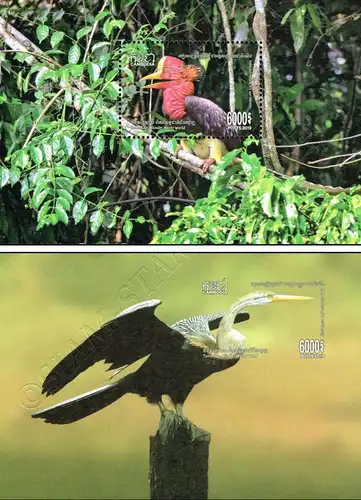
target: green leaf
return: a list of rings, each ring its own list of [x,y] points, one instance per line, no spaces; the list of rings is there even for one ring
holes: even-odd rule
[[[301,174],[297,176],[293,176],[285,181],[283,183],[281,189],[282,192],[287,193],[293,190],[293,189],[302,178]]]
[[[144,216],[138,216],[137,219],[136,219],[139,224],[142,224],[146,222],[146,220]]]
[[[46,75],[49,71],[50,70],[46,67],[41,67],[35,79],[35,84],[37,88],[40,88],[44,82],[45,80]]]
[[[46,189],[36,190],[34,192],[33,200],[32,198],[33,204],[36,209],[39,208],[42,203],[45,199],[49,192],[49,188]]]
[[[294,197],[289,195],[291,195],[295,194],[293,192],[286,194],[286,203],[287,201],[285,208],[288,225],[288,226],[292,232],[297,226],[298,212],[296,207],[293,201]]]
[[[50,50],[43,52],[47,55],[63,55],[67,53],[63,51],[58,49],[50,49]]]
[[[273,216],[273,212],[271,198],[273,190],[274,184],[274,177],[269,177],[271,178],[265,178],[261,181],[259,189],[259,193],[261,197],[261,205],[264,212],[267,216],[271,217]]]
[[[159,157],[160,153],[160,142],[157,138],[153,140],[150,147],[150,152],[152,157],[156,159]]]
[[[92,82],[96,82],[98,79],[100,75],[101,70],[100,68],[97,64],[93,63],[89,63],[88,68],[89,75],[91,79]]]
[[[304,239],[301,234],[300,235],[299,233],[295,235],[293,239],[293,243],[296,244],[303,244],[305,243]]]
[[[43,159],[43,154],[41,148],[37,147],[30,147],[30,154],[32,159],[36,165],[40,165],[42,163]]]
[[[361,196],[357,194],[352,196],[352,204],[353,208],[357,209],[357,208],[361,207]]]
[[[29,181],[32,186],[37,187],[39,183],[45,183],[45,184],[49,182],[49,175],[50,171],[48,167],[44,168],[38,168],[31,171],[29,175]]]
[[[64,97],[65,104],[68,106],[72,106],[72,93],[71,89],[67,89],[65,92]]]
[[[68,216],[62,205],[57,203],[57,205],[55,208],[55,212],[59,221],[63,222],[66,226],[68,223]]]
[[[303,45],[304,41],[305,30],[304,21],[304,10],[301,6],[295,10],[295,11],[291,16],[291,30],[292,36],[294,43],[295,52],[298,53],[301,49]]]
[[[118,78],[119,72],[119,70],[117,69],[116,69],[109,71],[109,72],[106,76],[106,81],[107,83],[115,79],[116,78]]]
[[[84,200],[79,200],[74,204],[72,214],[75,224],[78,224],[85,216],[87,212],[88,208],[88,203]]]
[[[137,156],[141,158],[143,158],[144,150],[142,142],[140,138],[136,138],[138,139],[132,139],[131,144],[131,148],[133,153]]]
[[[108,38],[109,38],[113,28],[111,21],[111,19],[107,19],[103,27],[103,31],[107,39]]]
[[[103,190],[102,189],[93,187],[87,187],[89,188],[85,188],[83,192],[84,197],[86,197],[86,196],[95,192],[99,192]]]
[[[16,167],[12,167],[10,170],[10,176],[9,178],[11,186],[13,186],[19,181],[21,173],[20,169]]]
[[[10,176],[10,172],[8,168],[4,167],[0,167],[0,187],[2,188],[9,182]]]
[[[123,67],[122,68],[122,73],[127,77],[127,81],[131,83],[135,82],[134,81],[134,74],[129,68]],[[171,129],[167,129],[171,131],[173,130]],[[159,133],[162,133],[160,130]],[[128,91],[129,93],[129,88]]]
[[[30,161],[29,156],[24,150],[21,150],[19,154],[19,166],[23,169],[24,169],[28,166]]]
[[[317,6],[311,3],[307,3],[309,4],[306,4],[312,20],[313,25],[318,29],[321,30],[321,20],[319,15],[317,11]]]
[[[50,144],[45,143],[41,145],[44,153],[45,159],[46,157],[47,162],[51,162],[52,158],[52,148]]]
[[[239,154],[241,151],[241,149],[236,149],[229,152],[223,156],[221,164],[224,167],[228,166]]]
[[[36,32],[39,43],[41,43],[48,37],[49,33],[49,27],[46,25],[39,25],[36,30]]]
[[[48,19],[50,11],[50,9],[47,5],[47,7],[39,8],[37,11],[37,15],[35,19],[37,21],[40,23],[44,24],[44,22]]]
[[[60,206],[66,211],[68,211],[70,208],[71,204],[70,204],[68,199],[59,196],[56,201],[56,206]],[[63,191],[65,190],[60,190]],[[58,193],[59,195],[59,190]]]
[[[68,62],[71,64],[77,64],[80,58],[81,52],[79,46],[76,44],[70,48],[68,55]]]
[[[125,236],[129,239],[130,236],[132,232],[133,228],[133,223],[131,220],[127,219],[124,224],[123,227],[123,232]]]
[[[99,21],[106,17],[110,15],[110,12],[108,11],[103,11],[105,12],[101,12],[96,15],[95,20],[98,21]]]
[[[292,9],[288,10],[284,16],[283,17],[281,21],[281,25],[284,25],[285,24],[287,20],[290,15],[294,11],[293,7]]]
[[[168,29],[166,25],[163,23],[157,23],[159,24],[155,25],[154,30],[153,29],[154,33],[160,32],[159,31],[162,29],[166,30]]]
[[[110,42],[99,42],[97,43],[93,46],[91,51],[94,52],[97,50],[110,45]]]
[[[97,233],[102,224],[104,217],[103,212],[100,210],[96,210],[91,216],[89,220],[90,224],[90,228],[93,235]]]
[[[20,91],[22,89],[23,81],[22,76],[22,72],[21,70],[18,74],[17,81],[17,87]]]
[[[98,157],[103,153],[105,145],[105,141],[103,136],[101,135],[97,135],[92,142],[94,155],[97,157]]]
[[[75,79],[80,78],[83,74],[84,70],[86,66],[86,63],[78,63],[80,64],[72,65],[70,67],[70,72]]]
[[[65,13],[65,11],[61,9],[61,10],[53,12],[53,23],[55,23],[60,20],[61,20]]]
[[[297,108],[301,108],[311,110],[317,110],[325,106],[325,103],[319,100],[315,99],[307,99],[309,100],[305,100],[302,104],[295,105],[294,107]]]
[[[110,139],[109,146],[109,148],[111,153],[114,153],[116,142],[116,135],[114,134],[113,133]]]
[[[177,143],[176,139],[172,138],[174,139],[170,139],[167,143],[168,148],[170,152],[174,155],[176,155],[177,147]]]
[[[23,81],[23,92],[27,93],[28,91],[29,86],[29,82],[31,74],[29,71],[26,77]]]
[[[43,204],[40,209],[37,216],[38,225],[37,226],[37,230],[41,229],[44,225],[48,225],[49,223],[48,218],[48,214],[50,206],[53,200],[49,200]]]
[[[74,143],[72,138],[66,135],[65,135],[61,137],[61,145],[62,145],[64,150],[69,158],[72,156],[74,148]]]
[[[123,20],[112,20],[111,22],[111,26],[114,27],[118,27],[121,31],[125,25],[125,21]]]
[[[296,100],[297,96],[303,92],[305,87],[306,86],[302,83],[298,83],[289,87],[283,87],[286,91],[284,95],[285,99],[287,100],[287,104],[295,100]],[[288,105],[285,109],[285,110],[289,111],[289,109]]]
[[[62,189],[57,189],[57,193],[60,198],[64,198],[68,201],[69,205],[69,206],[73,204],[73,198],[72,194],[67,191],[68,190]]]
[[[73,181],[68,178],[64,177],[57,177],[55,180],[55,185],[60,188],[66,190],[64,191],[72,192],[73,188]]]
[[[52,35],[50,41],[52,48],[56,47],[62,40],[63,39],[65,34],[61,31],[55,31]]]
[[[66,177],[73,179],[75,176],[75,174],[73,170],[69,167],[65,165],[57,165],[56,164],[55,169],[56,174],[65,176]]]
[[[78,41],[92,31],[92,26],[88,26],[81,29],[76,33],[76,37]]]
[[[52,212],[48,217],[48,224],[53,225],[53,226],[57,225],[58,221],[59,221],[58,216],[55,212]]]
[[[106,89],[108,92],[111,98],[116,99],[119,97],[119,84],[116,82],[110,82],[106,87]]]

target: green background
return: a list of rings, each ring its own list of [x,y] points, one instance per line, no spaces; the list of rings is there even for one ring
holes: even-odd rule
[[[163,302],[156,313],[169,324],[188,316],[226,309],[239,297],[257,289],[250,283],[260,281],[323,281],[325,285],[325,359],[300,360],[298,349],[299,339],[320,336],[320,287],[276,287],[271,291],[310,295],[316,300],[306,302],[273,304],[250,309],[251,320],[238,328],[248,338],[248,346],[267,348],[269,352],[254,359],[243,359],[233,368],[212,376],[194,388],[184,408],[189,419],[212,434],[209,480],[209,498],[359,498],[361,493],[361,435],[360,300],[361,254],[223,254],[53,255],[0,255],[0,303],[1,325],[0,345],[2,392],[0,419],[0,498],[146,498],[148,494],[148,439],[157,429],[160,411],[135,395],[128,395],[104,410],[72,425],[54,426],[30,418],[31,412],[106,383],[109,376],[101,363],[81,375],[60,393],[47,399],[40,395],[39,387],[50,368],[103,322],[133,303],[151,298],[160,298]],[[202,281],[223,280],[228,281],[228,295],[202,295]]]

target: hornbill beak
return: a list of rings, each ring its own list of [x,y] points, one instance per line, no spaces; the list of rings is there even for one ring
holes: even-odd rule
[[[271,299],[272,302],[285,301],[291,301],[310,300],[314,298],[312,297],[305,296],[287,295],[275,294]]]
[[[161,71],[157,70],[156,72],[152,73],[141,78],[139,81],[152,80],[158,80],[163,79],[163,76]],[[143,88],[163,88],[159,86],[167,82],[157,82],[159,83],[149,84],[144,86]]]
[[[162,72],[158,70],[156,72],[152,73],[141,78],[139,81],[142,81],[152,79],[162,79]]]
[[[156,71],[152,73],[141,78],[139,81],[152,80],[165,80],[174,78],[174,73],[177,73],[178,68],[172,68],[169,63],[169,59],[173,59],[166,56],[161,59],[158,64]],[[158,83],[146,85],[142,88],[164,88],[164,84],[167,82],[158,82]],[[179,62],[183,65],[182,61]]]
[[[183,60],[177,58],[172,56],[164,56],[159,62],[155,72],[141,78],[139,81],[150,80],[169,80],[144,86],[143,88],[154,88],[163,89],[168,88],[172,85],[171,81],[184,82],[193,82],[199,79],[201,74],[201,68],[193,65],[186,65]]]

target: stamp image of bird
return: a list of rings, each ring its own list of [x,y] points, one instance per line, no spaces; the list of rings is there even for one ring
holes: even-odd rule
[[[43,383],[42,391],[46,396],[54,395],[80,374],[100,360],[110,364],[109,370],[117,370],[113,376],[141,358],[148,356],[144,363],[135,371],[116,381],[33,414],[33,418],[41,418],[51,424],[68,424],[82,419],[101,410],[119,399],[127,393],[134,393],[146,398],[149,403],[158,405],[162,416],[168,411],[162,400],[162,396],[168,395],[174,405],[176,415],[185,420],[183,409],[184,402],[194,386],[212,374],[234,366],[242,357],[245,338],[234,326],[250,320],[250,314],[244,309],[253,306],[285,301],[303,301],[312,297],[293,295],[285,295],[269,292],[254,292],[238,299],[226,313],[214,313],[183,319],[169,326],[155,315],[155,309],[161,304],[161,300],[150,300],[134,305],[123,311],[112,320],[106,323],[63,359],[50,371]]]
[[[211,165],[220,162],[223,156],[227,151],[236,149],[240,143],[241,133],[235,125],[229,120],[226,112],[216,104],[210,100],[202,97],[194,96],[195,89],[194,82],[200,78],[201,68],[194,65],[187,65],[180,59],[170,56],[165,56],[158,62],[157,70],[153,73],[145,76],[139,81],[150,80],[164,80],[159,82],[146,85],[143,89],[163,89],[163,112],[171,121],[172,126],[191,132],[198,132],[207,137],[200,140],[195,140],[191,147],[185,140],[181,140],[182,150],[195,154],[200,158],[205,160],[203,166],[203,173],[207,173]]]

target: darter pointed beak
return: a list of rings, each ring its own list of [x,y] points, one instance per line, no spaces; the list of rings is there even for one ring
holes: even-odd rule
[[[303,296],[291,295],[287,295],[275,294],[271,299],[272,302],[285,301],[295,301],[312,300],[313,298],[314,297]]]

